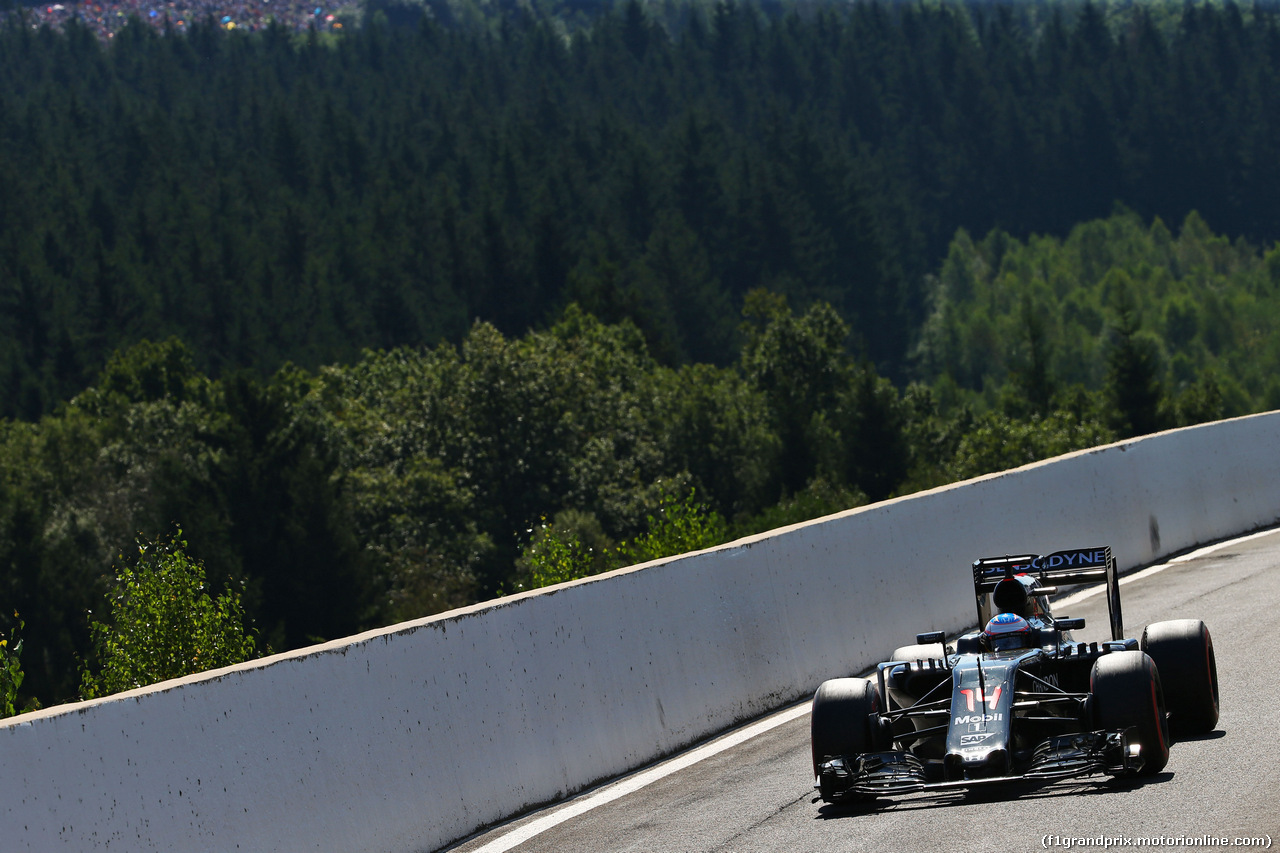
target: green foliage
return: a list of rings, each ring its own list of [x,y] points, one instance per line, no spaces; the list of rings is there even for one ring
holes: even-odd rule
[[[458,569],[458,583],[490,594],[506,580],[520,547],[515,531],[528,528],[533,518],[574,508],[592,511],[609,530],[626,535],[639,525],[666,462],[660,443],[658,414],[652,410],[650,383],[657,370],[637,329],[628,322],[608,327],[572,304],[549,330],[510,340],[488,324],[477,324],[458,348],[372,353],[353,367],[327,369],[313,396],[348,445],[346,463],[359,477],[353,484],[362,537],[387,535],[381,507],[395,508],[401,538],[385,545],[403,553],[404,547],[427,549]],[[378,485],[399,481],[410,471],[432,476],[417,483],[433,488],[416,507],[403,506],[410,494]],[[404,584],[392,572],[392,590]]]
[[[212,529],[232,552],[219,576],[247,579],[246,603],[269,646],[291,648],[356,632],[375,616],[382,587],[379,579],[368,571],[342,462],[342,437],[311,397],[313,379],[305,372],[287,367],[265,384],[239,373],[219,383],[215,404],[220,416],[206,441],[216,453],[210,473],[214,494],[224,502],[214,522],[226,530]]]
[[[113,352],[95,385],[96,395],[108,398],[117,395],[124,404],[164,400],[179,403],[199,393],[203,383],[194,366],[194,353],[176,337],[161,343],[154,343],[145,339],[129,349]]]
[[[1227,417],[1267,408],[1267,393],[1280,362],[1280,349],[1271,345],[1280,322],[1280,292],[1271,285],[1267,256],[1245,241],[1232,243],[1212,232],[1199,215],[1188,215],[1176,237],[1158,218],[1147,225],[1135,214],[1121,208],[1108,219],[1082,223],[1064,240],[1036,236],[1022,243],[996,231],[977,244],[966,233],[957,234],[942,275],[933,283],[933,312],[924,328],[916,356],[922,379],[936,385],[946,377],[953,405],[968,404],[980,411],[997,410],[1019,419],[1049,416],[1076,387],[1097,395],[1105,407],[1099,416],[1120,436],[1138,435],[1215,416]],[[963,299],[953,286],[959,268],[968,271]]]
[[[1123,438],[1157,432],[1164,424],[1163,404],[1164,396],[1161,380],[1162,370],[1158,360],[1159,341],[1141,334],[1135,307],[1126,289],[1118,299],[1116,324],[1114,328],[1114,340],[1107,356],[1107,371],[1105,391],[1115,428]]]
[[[660,413],[662,428],[662,450],[670,470],[685,472],[710,507],[729,518],[756,513],[776,500],[780,491],[782,443],[774,425],[768,400],[736,371],[720,369],[703,363],[674,370],[656,370],[650,389],[655,410]]]
[[[656,513],[647,516],[647,529],[637,537],[613,547],[594,516],[574,511],[561,512],[551,524],[544,517],[533,531],[518,564],[523,579],[518,589],[533,589],[580,578],[617,568],[713,547],[727,541],[730,529],[721,516],[696,500],[696,490],[691,489],[683,499],[677,499],[672,493],[664,491]]]
[[[520,583],[518,589],[535,589],[600,573],[617,567],[617,558],[598,523],[593,516],[572,511],[563,511],[557,515],[554,523],[549,523],[543,517],[516,565],[519,575],[528,577]],[[595,540],[596,544],[585,544],[584,535],[589,541]]]
[[[828,303],[817,303],[801,316],[795,316],[780,295],[754,290],[745,300],[744,344],[739,367],[748,383],[765,397],[781,444],[782,485],[786,491],[798,491],[814,474],[822,457],[830,454],[830,446],[838,439],[827,415],[835,407],[838,394],[849,378],[849,360],[843,345],[849,328]]]
[[[869,502],[865,494],[847,487],[835,486],[821,478],[816,478],[800,491],[786,497],[757,515],[740,520],[734,524],[735,536],[740,537],[756,534],[830,515],[863,505]]]
[[[23,695],[56,702],[75,694],[75,664],[93,646],[82,616],[108,590],[112,557],[180,517],[213,585],[243,581],[243,607],[270,646],[285,648],[469,604],[538,573],[538,582],[586,574],[731,535],[804,519],[1131,434],[1280,406],[1279,138],[1264,119],[1280,112],[1276,9],[1197,3],[851,3],[799,7],[693,2],[531,6],[430,0],[431,14],[379,4],[340,37],[228,34],[201,22],[177,39],[131,28],[104,46],[84,32],[0,28],[0,224],[0,416],[0,463],[0,592],[26,619]]]
[[[1185,426],[1214,421],[1224,418],[1227,412],[1233,410],[1239,411],[1246,405],[1242,399],[1242,389],[1236,384],[1222,378],[1213,372],[1206,372],[1182,390],[1173,401],[1173,413],[1177,426]]]
[[[179,532],[169,540],[139,544],[136,560],[119,566],[114,590],[107,596],[109,622],[91,621],[90,632],[93,645],[93,663],[82,670],[81,697],[93,698],[248,660],[255,656],[255,640],[247,628],[239,593],[229,589],[213,599],[205,590],[203,567],[186,554],[187,544]]]
[[[636,538],[619,546],[618,552],[623,564],[636,564],[675,555],[709,548],[723,543],[728,538],[728,528],[723,518],[717,513],[710,511],[696,500],[696,490],[691,489],[682,500],[673,494],[664,492],[656,515],[650,515],[647,520],[647,530]]]
[[[212,22],[191,22],[186,37],[162,38],[140,23],[101,45],[80,27],[35,36],[15,18],[0,30],[0,71],[13,85],[0,103],[0,288],[6,309],[0,316],[0,415],[35,419],[82,390],[108,358],[143,341],[186,340],[191,364],[215,378],[241,368],[266,378],[288,362],[309,368],[358,360],[363,350],[462,341],[477,317],[507,337],[546,327],[571,300],[610,325],[630,319],[662,364],[732,364],[741,343],[733,309],[755,288],[782,294],[802,313],[821,301],[844,319],[855,351],[900,385],[911,375],[904,358],[927,307],[919,282],[943,260],[956,231],[998,235],[978,257],[950,258],[937,277],[955,300],[1004,260],[1000,242],[1064,233],[1107,214],[1117,198],[1147,218],[1182,223],[1195,208],[1218,228],[1261,244],[1280,239],[1278,141],[1264,119],[1280,109],[1280,55],[1273,49],[1276,7],[1172,3],[821,3],[814,5],[686,2],[529,5],[436,1],[372,6],[363,24],[334,34],[225,33]],[[175,378],[125,365],[133,386],[103,385],[136,400]],[[1234,248],[1220,239],[1178,263],[1217,273]],[[962,386],[974,386],[994,364],[976,349],[971,363],[946,362]],[[1085,253],[1082,271],[1107,263],[1105,254]]]
[[[1106,442],[1131,431],[1127,405],[1174,425],[1239,413],[1280,397],[1280,383],[1260,376],[1273,352],[1268,324],[1274,292],[1264,258],[1246,244],[1228,244],[1191,219],[1178,236],[1121,211],[1109,220],[1083,224],[1067,240],[957,237],[947,267],[968,270],[966,300],[936,293],[937,310],[920,342],[921,365],[969,364],[977,381],[969,388],[948,370],[900,390],[846,348],[848,325],[822,301],[794,313],[783,296],[760,291],[746,299],[741,351],[734,366],[665,366],[652,356],[645,333],[630,321],[609,324],[570,304],[547,329],[509,338],[490,324],[477,322],[458,345],[368,351],[357,361],[311,371],[287,366],[265,382],[243,372],[212,380],[193,367],[184,346],[174,341],[118,353],[97,383],[40,423],[0,422],[0,558],[11,599],[28,621],[25,694],[53,702],[70,694],[66,672],[103,638],[86,632],[77,617],[105,592],[104,567],[136,530],[163,529],[165,518],[188,518],[192,554],[217,585],[243,579],[243,607],[272,647],[286,648],[462,606],[502,590],[525,589],[722,542],[730,538]],[[1154,395],[1119,391],[1140,375],[1156,380]]]
[[[21,662],[23,643],[20,634],[24,624],[15,612],[14,617],[15,623],[6,636],[0,637],[0,717],[9,717],[17,713],[18,701],[18,692],[22,685],[24,678]]]
[[[1027,420],[1017,420],[993,412],[981,418],[965,432],[946,471],[947,481],[958,481],[994,472],[1006,470],[1073,451],[1109,443],[1117,437],[1106,426],[1096,421],[1082,421],[1076,414],[1066,411],[1055,411],[1045,418],[1035,414]]]

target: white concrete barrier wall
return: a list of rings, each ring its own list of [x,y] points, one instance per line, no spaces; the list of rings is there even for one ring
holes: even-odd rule
[[[433,851],[481,827],[651,761],[715,732],[809,694],[823,679],[860,670],[925,629],[959,630],[974,621],[969,563],[975,557],[1109,543],[1124,568],[1276,522],[1280,515],[1280,414],[1268,414],[1163,434],[857,510],[704,552],[492,603],[115,697],[42,711],[0,723],[0,842],[6,851],[414,851]]]

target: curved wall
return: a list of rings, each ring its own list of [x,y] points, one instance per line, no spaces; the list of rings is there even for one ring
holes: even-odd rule
[[[852,511],[713,549],[498,601],[138,691],[0,721],[0,834],[6,851],[94,850],[433,851],[486,825],[651,761],[725,728],[808,694],[825,678],[861,670],[923,630],[959,630],[974,620],[969,565],[975,557],[1109,543],[1125,568],[1276,522],[1280,515],[1280,414],[1268,414],[1182,430],[1111,446]]]

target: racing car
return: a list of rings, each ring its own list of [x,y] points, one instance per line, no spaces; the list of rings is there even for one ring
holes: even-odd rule
[[[839,678],[823,682],[811,702],[811,738],[815,787],[824,802],[871,800],[878,796],[1016,782],[1039,784],[1085,775],[1136,776],[1158,774],[1169,759],[1170,734],[1193,735],[1213,731],[1219,718],[1219,691],[1212,639],[1203,621],[1190,619],[1153,623],[1137,639],[1124,637],[1116,559],[1108,546],[979,559],[972,566],[979,627],[946,644],[944,632],[926,632],[876,668],[875,678]],[[1084,620],[1051,616],[1049,597],[1063,587],[1106,583],[1111,640],[1077,643],[1070,632],[1084,629]]]

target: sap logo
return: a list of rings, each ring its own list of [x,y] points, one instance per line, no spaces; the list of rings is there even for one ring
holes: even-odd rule
[[[1003,713],[996,713],[994,714],[973,714],[955,717],[954,722],[955,725],[962,725],[974,723],[980,723],[1001,721],[1003,718]]]
[[[962,747],[969,747],[981,743],[991,737],[991,734],[967,734],[961,736],[960,743]]]
[[[1064,567],[1079,567],[1106,566],[1106,549],[1099,549],[1090,551],[1059,552],[1040,559],[1036,561],[1036,567],[1042,569],[1050,569]]]

